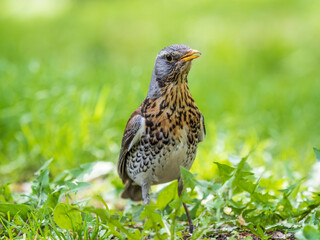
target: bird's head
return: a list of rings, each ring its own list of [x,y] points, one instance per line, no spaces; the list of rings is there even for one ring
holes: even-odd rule
[[[169,46],[161,50],[158,54],[156,58],[153,72],[148,94],[150,98],[152,95],[159,94],[160,88],[164,87],[170,84],[177,84],[180,82],[185,81],[188,73],[191,67],[191,63],[193,59],[198,58],[201,54],[199,51],[191,49],[189,46],[183,45],[178,44]]]

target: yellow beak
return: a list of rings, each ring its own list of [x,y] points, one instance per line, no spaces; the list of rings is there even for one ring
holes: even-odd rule
[[[192,60],[196,58],[200,57],[201,54],[202,53],[196,50],[191,49],[187,54],[183,55],[180,59],[181,60],[186,61],[184,62]]]

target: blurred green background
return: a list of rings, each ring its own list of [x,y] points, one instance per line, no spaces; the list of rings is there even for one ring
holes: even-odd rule
[[[207,139],[199,145],[198,155],[192,171],[198,173],[200,178],[207,179],[214,178],[216,170],[213,161],[226,162],[229,154],[244,156],[252,151],[249,160],[251,164],[277,179],[306,177],[315,161],[313,147],[320,147],[320,2],[308,0],[281,1],[277,0],[257,0],[229,1],[218,0],[178,1],[128,1],[0,0],[0,182],[29,180],[37,169],[49,158],[53,158],[52,171],[55,176],[63,171],[91,161],[117,161],[123,130],[130,115],[140,104],[146,95],[156,55],[165,46],[178,43],[183,43],[202,52],[202,56],[194,62],[189,78],[190,90],[199,108],[205,117],[207,128]]]

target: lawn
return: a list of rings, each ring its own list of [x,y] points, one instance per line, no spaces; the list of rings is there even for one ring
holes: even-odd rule
[[[320,69],[318,65],[320,61],[320,3],[314,0],[266,1],[245,0],[241,1],[104,1],[2,0],[0,4],[0,183],[0,233],[1,239],[26,237],[30,239],[65,238],[127,238],[140,239],[148,235],[160,239],[186,237],[184,224],[185,216],[181,210],[181,201],[172,190],[176,183],[167,186],[154,188],[153,205],[144,209],[141,205],[118,199],[123,186],[115,171],[124,127],[130,115],[140,104],[146,96],[156,55],[163,47],[180,42],[202,52],[201,57],[194,62],[188,78],[190,90],[206,121],[207,135],[205,141],[199,145],[197,158],[190,172],[184,174],[190,184],[182,198],[193,206],[192,215],[198,227],[193,239],[217,236],[220,230],[235,237],[242,232],[250,232],[265,239],[269,231],[295,232],[298,239],[320,239],[320,181],[318,177],[320,154]],[[104,174],[88,182],[83,176],[102,162],[108,163]],[[65,216],[73,219],[69,224]]]

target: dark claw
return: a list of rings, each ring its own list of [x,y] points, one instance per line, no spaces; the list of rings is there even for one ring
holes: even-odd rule
[[[194,224],[193,226],[192,221],[189,227],[189,232],[192,236],[192,234],[194,230]]]
[[[189,233],[192,234],[194,229],[194,226],[191,219],[189,212],[185,203],[183,203],[184,208],[188,219],[189,225]]]

